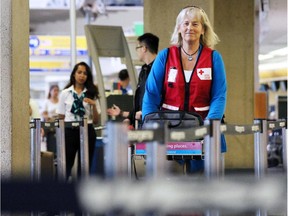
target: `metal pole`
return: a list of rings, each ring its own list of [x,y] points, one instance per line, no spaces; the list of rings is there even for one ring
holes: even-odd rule
[[[221,175],[220,175],[223,168],[222,166],[221,153],[221,137],[220,124],[221,124],[220,120],[214,120],[208,120],[204,121],[205,126],[206,125],[210,125],[210,135],[205,136],[204,139],[205,152],[204,169],[206,179],[212,181],[210,180],[220,179]],[[216,209],[207,209],[205,212],[205,216],[219,216],[219,211]]]
[[[59,181],[64,182],[66,181],[66,157],[65,138],[65,130],[64,119],[60,119],[58,122],[58,127],[56,127],[56,135],[57,161],[57,177]]]
[[[88,125],[87,118],[83,118],[82,121],[82,123],[80,127],[80,155],[81,173],[81,178],[87,178],[89,175],[89,157],[88,150],[89,146],[88,137]]]
[[[41,123],[40,119],[34,119],[34,126],[31,130],[31,173],[31,177],[32,181],[40,181],[41,173]]]
[[[153,142],[147,142],[146,145],[146,155],[147,153],[146,162],[146,176],[149,178],[157,176],[157,147],[158,143],[155,141]]]
[[[282,151],[283,165],[284,171],[287,172],[287,135],[288,131],[286,127],[288,126],[282,128]]]
[[[73,68],[76,63],[76,5],[75,0],[70,0],[70,31],[71,29],[70,41],[71,59],[71,68]]]
[[[89,25],[91,22],[91,17],[92,13],[91,8],[92,7],[87,6],[83,7],[83,9],[85,13],[85,21],[86,25]],[[91,69],[92,67],[92,58],[89,54],[88,57],[88,64],[90,67]]]
[[[128,161],[128,169],[127,167],[128,171],[128,176],[131,180],[132,176],[132,148],[130,145],[128,148],[128,153],[127,151],[128,155],[128,159],[127,157]]]
[[[221,163],[221,141],[220,136],[221,138],[220,125],[220,120],[207,120],[203,123],[206,125],[210,125],[210,135],[205,136],[204,139],[205,152],[204,169],[205,175],[207,179],[219,178],[221,173],[222,164]]]
[[[287,124],[286,127],[282,127],[282,158],[283,168],[286,174],[287,172],[287,133],[288,135]],[[286,213],[288,212],[287,205],[285,207]],[[288,196],[286,192],[286,201],[287,203]]]
[[[65,124],[64,119],[60,119],[56,121],[55,120],[56,138],[56,144],[57,162],[57,180],[60,182],[65,182],[66,180],[66,156],[65,137]],[[65,216],[67,215],[66,212],[60,212],[60,216]]]
[[[152,142],[147,142],[146,145],[147,158],[146,161],[146,174],[148,178],[160,178],[166,175],[168,170],[167,169],[167,164],[166,153],[167,151],[166,142],[162,143],[158,141],[154,141]],[[146,124],[145,129],[150,129],[154,130],[160,127],[160,125],[158,124],[153,123],[149,124]],[[167,124],[163,129],[164,130],[168,130]],[[164,138],[167,133],[164,132]]]
[[[152,141],[154,142],[150,142],[146,143],[147,160],[146,161],[146,174],[148,178],[156,178],[164,176],[166,173],[166,169],[165,171],[166,163],[165,165],[166,159],[166,145],[162,143],[156,142],[158,141]]]
[[[255,176],[257,179],[261,179],[266,174],[268,165],[267,156],[267,144],[268,140],[267,127],[267,120],[261,120],[258,119],[254,120],[255,125],[256,124],[261,124],[262,126],[262,130],[259,134],[259,132],[254,135],[254,162]],[[261,123],[262,121],[262,125]]]
[[[210,137],[211,135],[211,124],[210,120],[205,120],[204,123],[204,125],[208,125],[210,126],[210,130],[209,134],[204,137],[204,170],[205,176],[207,179],[211,179],[211,168],[212,170],[211,163],[212,158],[211,153],[212,150],[211,147],[212,146]]]
[[[254,136],[254,161],[255,177],[259,180],[265,176],[267,169],[268,165],[267,156],[267,144],[268,140],[267,125],[267,120],[263,120],[258,119],[254,120],[255,125],[256,124],[261,124],[261,128],[262,128],[261,132],[257,132]],[[267,215],[267,211],[263,209],[258,209],[255,215],[258,216],[265,216]]]
[[[127,158],[128,152],[128,135],[127,130],[128,130],[127,126],[122,123],[116,122],[107,122],[107,126],[104,132],[104,144],[105,142],[104,149],[105,160],[104,162],[105,172],[106,178],[113,179],[111,178],[122,177],[126,177],[129,175],[128,172],[128,156]]]

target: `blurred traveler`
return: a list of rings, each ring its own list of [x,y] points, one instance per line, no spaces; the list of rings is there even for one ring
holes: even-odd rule
[[[30,98],[29,101],[29,110],[30,120],[33,119],[39,118],[39,119],[41,118],[39,109],[39,105],[37,103],[34,99]]]
[[[122,117],[127,118],[129,123],[135,127],[135,120],[139,121],[138,122],[141,128],[142,108],[142,100],[144,95],[145,89],[145,83],[157,54],[158,50],[159,42],[159,38],[155,35],[151,33],[145,33],[137,38],[137,43],[136,50],[139,60],[145,63],[141,68],[138,79],[138,82],[135,94],[134,101],[134,105],[133,110],[129,111],[122,111],[117,105],[113,105],[112,107],[107,110],[108,115],[113,116],[117,116],[121,115]]]
[[[51,85],[49,89],[48,97],[47,98],[44,102],[43,110],[42,113],[42,117],[45,122],[54,122],[55,120],[58,116],[56,112],[56,110],[58,106],[59,98],[58,99],[59,93],[59,86],[57,85]],[[45,130],[45,133],[47,145],[47,151],[53,152],[54,154],[54,158],[56,158],[56,131],[54,127],[52,127],[50,128]]]
[[[119,81],[121,93],[123,95],[132,95],[133,93],[132,86],[131,88],[129,74],[127,70],[128,69],[122,69],[118,74]]]

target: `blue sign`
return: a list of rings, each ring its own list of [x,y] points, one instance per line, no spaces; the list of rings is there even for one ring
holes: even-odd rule
[[[39,41],[38,37],[34,36],[30,36],[29,39],[29,47],[33,49],[34,47],[34,49],[38,47],[40,44],[40,39]]]

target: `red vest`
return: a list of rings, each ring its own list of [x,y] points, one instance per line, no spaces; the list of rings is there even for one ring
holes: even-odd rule
[[[209,110],[211,96],[210,94],[212,82],[212,52],[214,51],[209,48],[204,47],[200,53],[197,61],[194,68],[189,82],[186,83],[183,69],[181,61],[180,51],[182,51],[177,47],[174,46],[169,48],[166,64],[166,69],[163,87],[163,101],[162,108],[170,110],[183,110],[191,112],[195,112],[201,115],[204,120],[207,115]]]

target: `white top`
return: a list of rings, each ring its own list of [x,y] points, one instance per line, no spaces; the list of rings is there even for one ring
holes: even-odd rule
[[[48,99],[47,99],[44,101],[43,112],[46,111],[47,111],[49,119],[50,118],[55,118],[56,115],[57,117],[56,109],[57,111],[59,101],[58,103],[54,103],[52,102]]]
[[[127,92],[127,95],[133,95],[132,85],[131,87],[130,83],[126,88]]]
[[[63,90],[60,95],[59,98],[59,102],[58,107],[56,111],[56,113],[63,115],[65,115],[64,121],[68,122],[71,121],[80,121],[81,119],[82,118],[78,115],[74,115],[71,111],[72,105],[74,101],[73,94],[74,91],[79,97],[83,94],[82,93],[87,91],[86,87],[79,95],[74,89],[74,87],[73,85],[68,88]],[[92,117],[93,112],[92,107],[88,103],[83,101],[83,105],[85,109],[85,116],[87,119],[88,123],[92,123],[93,122]],[[96,107],[99,115],[101,113],[99,100],[97,99],[95,101],[96,103]]]
[[[30,115],[30,119],[39,118],[39,119],[41,118],[39,110],[39,107],[36,101],[30,98],[29,103],[29,105],[32,111],[32,114]]]
[[[192,70],[184,70],[185,78],[186,83],[188,83],[192,74]]]

